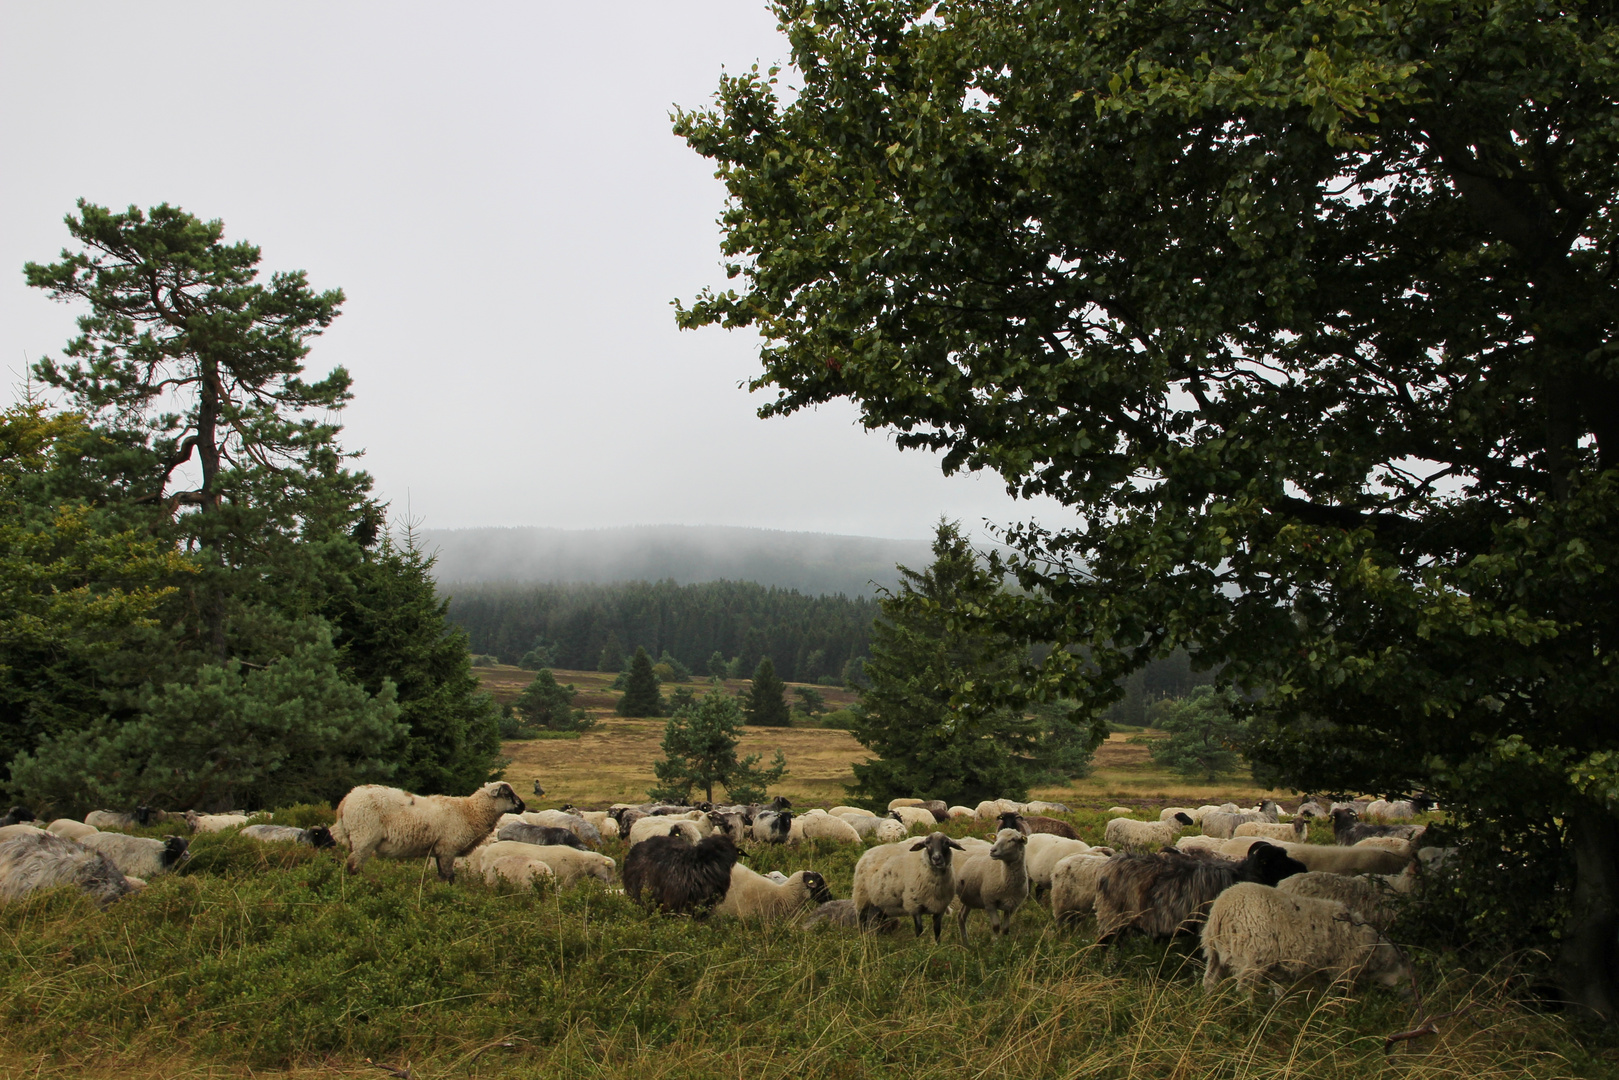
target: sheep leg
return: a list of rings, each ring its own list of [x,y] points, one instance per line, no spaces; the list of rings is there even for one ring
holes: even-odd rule
[[[439,876],[442,881],[452,883],[455,879],[454,854],[441,854],[435,856]]]
[[[971,910],[964,905],[961,905],[958,912],[958,924],[961,940],[964,945],[966,944],[968,939],[967,930],[967,923]]]
[[[920,913],[915,913],[913,916],[913,924],[915,932],[915,936],[919,938],[922,934],[923,930],[923,925]]]
[[[365,862],[374,855],[377,845],[373,843],[355,846],[345,863],[346,871],[350,873],[358,873]]]
[[[1229,969],[1222,961],[1217,951],[1206,946],[1204,950],[1207,958],[1204,980],[1204,988],[1206,992],[1214,990],[1229,974]]]
[[[942,930],[942,925],[943,913],[935,913],[932,917],[934,939],[936,944],[940,942]]]

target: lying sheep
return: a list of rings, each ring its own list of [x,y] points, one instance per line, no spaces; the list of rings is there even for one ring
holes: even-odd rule
[[[1288,877],[1279,883],[1277,889],[1289,895],[1336,901],[1342,904],[1356,918],[1380,929],[1386,928],[1398,912],[1392,899],[1398,889],[1386,879],[1367,875],[1346,875],[1323,872],[1309,872]]]
[[[627,842],[632,849],[648,839],[655,837],[666,837],[676,833],[691,843],[697,843],[710,833],[706,819],[700,824],[695,821],[667,816],[650,816],[638,819],[630,829]]]
[[[1134,808],[1122,806],[1114,806],[1107,809],[1107,814],[1111,817],[1132,817],[1136,811]]]
[[[1420,795],[1409,799],[1397,800],[1375,799],[1364,810],[1364,817],[1369,820],[1389,822],[1408,821],[1419,814],[1427,812],[1434,804],[1430,798]]]
[[[828,813],[834,816],[839,816],[847,818],[854,817],[866,817],[875,818],[879,815],[867,809],[851,806],[839,805],[831,808]]]
[[[1111,858],[1098,877],[1096,903],[1099,942],[1108,943],[1129,932],[1141,932],[1153,938],[1165,938],[1194,929],[1216,897],[1238,882],[1258,882],[1272,887],[1288,876],[1305,872],[1305,867],[1279,847],[1261,841],[1256,843],[1240,865],[1209,856],[1189,855],[1173,850],[1152,854],[1122,853]]]
[[[1023,809],[1024,814],[1041,815],[1066,814],[1072,811],[1064,804],[1037,800],[1026,803]]]
[[[35,816],[28,808],[21,806],[12,806],[0,819],[0,827],[32,822],[36,820]]]
[[[241,836],[261,842],[283,842],[304,844],[319,849],[335,846],[336,842],[328,827],[319,825],[305,829],[290,826],[267,824],[257,824],[244,827],[240,832]]]
[[[481,870],[485,883],[493,885],[503,881],[522,886],[530,886],[536,882],[553,883],[557,878],[550,865],[541,859],[521,854],[507,855],[481,860]]]
[[[931,811],[921,807],[907,806],[890,809],[889,817],[902,823],[909,831],[920,827],[931,831],[933,827],[937,822]]]
[[[883,919],[863,927],[854,900],[845,900],[834,900],[823,903],[800,924],[800,928],[807,931],[823,925],[854,929],[862,929],[874,933],[891,933],[899,928],[898,919]]]
[[[769,922],[792,918],[808,908],[831,901],[833,896],[822,875],[814,871],[799,871],[778,884],[736,862],[731,868],[729,886],[722,901],[714,909],[715,914],[735,917],[740,919]]]
[[[1183,828],[1192,824],[1191,819],[1184,814],[1177,818],[1159,822],[1142,822],[1127,818],[1114,818],[1107,823],[1104,835],[1106,845],[1123,850],[1154,850],[1173,844]]]
[[[521,816],[526,823],[538,826],[563,829],[573,833],[586,847],[594,849],[600,847],[603,839],[601,831],[580,815],[559,810],[527,811]]]
[[[973,809],[964,806],[956,805],[948,808],[947,813],[951,820],[972,819],[975,815]]]
[[[1416,825],[1375,825],[1361,822],[1355,810],[1348,808],[1339,808],[1331,814],[1335,842],[1342,846],[1351,846],[1371,837],[1394,837],[1408,840],[1421,834],[1423,827]]]
[[[1225,854],[1224,847],[1231,842],[1200,834],[1184,836],[1177,840],[1174,846],[1176,850],[1189,854],[1205,853],[1230,858],[1236,861],[1247,854],[1248,843],[1243,846],[1242,855],[1234,857]],[[1251,840],[1258,838],[1247,838]]]
[[[862,840],[873,839],[880,843],[889,843],[901,841],[907,837],[908,831],[902,823],[892,818],[843,816],[843,820],[852,827]]]
[[[1050,901],[1054,920],[1060,925],[1068,924],[1094,912],[1098,881],[1109,860],[1107,856],[1082,853],[1068,856],[1058,861],[1051,872]]]
[[[250,815],[243,813],[213,814],[201,814],[194,811],[187,811],[184,816],[186,822],[192,833],[213,833],[247,825],[253,816],[262,816],[268,819],[271,815]]]
[[[331,837],[351,851],[345,867],[355,873],[374,855],[398,859],[434,857],[441,880],[454,881],[456,858],[466,855],[490,834],[502,813],[521,813],[526,806],[507,782],[488,783],[469,796],[419,795],[378,785],[365,785],[352,789],[338,805]]]
[[[967,938],[966,925],[972,910],[985,910],[993,936],[997,938],[1009,929],[1012,916],[1028,895],[1029,883],[1025,865],[1025,856],[1028,837],[1017,829],[1000,829],[990,851],[985,855],[970,855],[955,861],[954,873],[959,929],[963,943]]]
[[[622,876],[626,894],[649,907],[671,914],[702,914],[718,905],[727,893],[738,854],[735,844],[726,834],[713,834],[694,844],[680,836],[654,836],[639,843],[627,853]]]
[[[1276,811],[1217,811],[1203,815],[1200,825],[1203,834],[1222,839],[1231,839],[1235,834],[1236,828],[1246,823],[1276,823]]]
[[[1069,824],[1058,819],[1037,815],[1030,816],[1010,813],[1001,815],[999,823],[1001,829],[1012,828],[1027,836],[1039,834],[1048,834],[1075,840],[1079,839],[1077,831]]]
[[[613,884],[616,865],[613,859],[599,853],[568,846],[540,846],[511,841],[496,841],[483,848],[473,869],[483,872],[497,860],[509,858],[528,858],[546,863],[552,870],[559,888],[569,888],[584,878],[593,877],[607,884]]]
[[[565,846],[588,851],[587,845],[575,832],[566,828],[531,824],[527,821],[517,820],[498,827],[494,835],[496,841],[514,841],[540,846]]]
[[[853,898],[862,925],[873,924],[882,917],[911,916],[916,936],[921,936],[923,915],[932,915],[935,943],[940,940],[943,915],[955,898],[951,851],[964,851],[964,846],[940,832],[934,832],[924,839],[874,847],[866,851],[857,863],[854,874]]]
[[[132,812],[120,812],[101,810],[92,811],[85,816],[84,823],[100,830],[133,828],[138,826],[144,827],[152,823],[154,814],[151,808],[145,805],[136,807]]]
[[[1167,821],[1179,815],[1184,815],[1195,824],[1199,823],[1207,811],[1202,808],[1192,808],[1172,806],[1161,808],[1159,815],[1159,821]]]
[[[861,836],[849,822],[843,818],[822,813],[818,814],[812,811],[794,820],[793,825],[801,828],[801,837],[805,840],[829,840],[841,843],[857,844],[861,842]]]
[[[162,840],[139,837],[116,832],[97,832],[78,841],[85,847],[103,854],[125,875],[147,880],[172,870],[190,857],[187,840],[179,836],[169,836]]]
[[[901,807],[917,807],[922,805],[923,800],[916,798],[895,798],[889,802],[886,809],[890,812]]]
[[[1280,846],[1309,870],[1348,874],[1366,873],[1383,875],[1401,873],[1409,861],[1399,854],[1374,848],[1332,846],[1320,844],[1305,844],[1285,843]],[[1252,846],[1259,843],[1276,843],[1251,837],[1243,837],[1224,842],[1221,849],[1223,854],[1234,859],[1243,859]]]
[[[1072,855],[1090,853],[1091,846],[1080,840],[1064,838],[1053,834],[1031,834],[1025,854],[1025,865],[1031,888],[1037,897],[1042,896],[1052,887],[1052,872],[1061,860]]]
[[[38,890],[70,885],[78,888],[103,907],[136,888],[107,856],[74,841],[39,830],[31,830],[30,835],[17,834],[0,841],[0,899],[19,900]]]
[[[1207,961],[1204,988],[1211,991],[1230,975],[1252,990],[1261,979],[1279,977],[1291,981],[1312,975],[1354,979],[1369,978],[1388,988],[1404,985],[1412,977],[1409,961],[1373,927],[1354,920],[1343,904],[1331,900],[1294,896],[1254,882],[1234,885],[1215,900],[1202,933],[1202,947]]]
[[[778,811],[764,810],[755,814],[752,826],[753,837],[756,841],[764,843],[785,843],[791,834],[792,823],[795,815],[790,811]]]
[[[1251,836],[1286,842],[1304,842],[1308,832],[1307,819],[1301,817],[1288,824],[1257,821],[1245,822],[1237,826],[1233,833],[1234,837]]]
[[[83,837],[93,834],[100,830],[83,822],[61,817],[50,822],[46,830],[54,835],[73,840],[79,840]]]
[[[601,839],[615,839],[619,837],[620,833],[617,820],[604,811],[578,811],[564,811],[573,813],[594,828]]]

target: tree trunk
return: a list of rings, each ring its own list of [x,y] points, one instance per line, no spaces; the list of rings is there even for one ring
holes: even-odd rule
[[[221,388],[218,364],[205,356],[201,361],[201,375],[197,427],[197,445],[201,467],[200,502],[203,526],[199,532],[204,544],[213,548],[215,565],[223,567],[223,555],[216,526],[211,527],[212,517],[218,510],[217,476],[220,470],[221,450],[218,426],[221,409]],[[222,662],[228,654],[225,626],[226,616],[222,582],[216,580],[206,599],[202,613],[208,642],[217,659]]]
[[[1589,804],[1569,817],[1569,834],[1575,855],[1576,879],[1564,941],[1557,967],[1559,980],[1567,1002],[1586,1015],[1609,1021],[1619,1019],[1619,817],[1601,805]]]

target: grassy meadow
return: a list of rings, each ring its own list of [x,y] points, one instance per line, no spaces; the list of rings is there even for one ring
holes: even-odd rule
[[[1191,941],[1097,948],[1092,924],[1059,930],[1041,905],[1025,904],[1006,939],[992,942],[982,914],[974,915],[965,947],[949,924],[942,945],[903,930],[889,936],[653,916],[595,881],[563,893],[462,879],[442,885],[428,863],[372,861],[358,878],[344,875],[340,853],[260,845],[230,833],[195,837],[189,864],[104,910],[60,891],[0,906],[0,1077],[150,1078],[163,1077],[572,1077],[608,1080],[897,1080],[908,1077],[963,1080],[1387,1078],[1441,1080],[1619,1076],[1619,1040],[1534,1010],[1512,964],[1473,967],[1392,933],[1419,961],[1423,1003],[1379,991],[1301,990],[1285,995],[1205,992]],[[643,789],[660,722],[613,719],[584,737],[511,743],[513,781],[541,775],[549,792],[534,805],[599,804]],[[1138,745],[1110,742],[1093,777],[1065,793],[1082,836],[1099,842],[1111,801],[1140,802],[1155,788],[1189,800],[1203,790],[1152,773]],[[834,799],[860,749],[841,731],[807,728],[759,734],[757,747],[803,754],[788,793],[807,803]],[[757,847],[748,859],[758,871],[816,869],[847,899],[860,848],[820,842],[800,849]],[[1385,1050],[1385,1036],[1417,1027],[1423,1016],[1459,1010],[1427,1035]],[[277,815],[299,825],[330,818],[329,808],[306,807]],[[983,833],[984,823],[952,822],[947,833]],[[622,863],[623,845],[609,840],[604,851]]]

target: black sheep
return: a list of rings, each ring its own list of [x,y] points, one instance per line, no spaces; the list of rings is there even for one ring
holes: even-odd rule
[[[1123,933],[1139,931],[1157,939],[1194,931],[1206,916],[1208,908],[1222,891],[1239,882],[1253,882],[1273,887],[1289,876],[1307,872],[1307,867],[1276,845],[1261,842],[1253,844],[1243,862],[1237,864],[1208,853],[1184,853],[1171,848],[1152,854],[1123,853],[1112,856],[1098,877],[1096,904],[1099,942],[1106,943]]]
[[[1026,816],[1011,811],[1000,815],[999,828],[1017,830],[1025,835],[1042,834],[1051,834],[1070,839],[1080,839],[1078,833],[1071,825],[1058,819],[1046,816]]]
[[[512,841],[545,846],[567,846],[582,850],[588,850],[587,846],[575,833],[565,828],[535,825],[525,822],[511,822],[499,828],[495,838],[500,841]]]
[[[35,815],[25,807],[19,806],[12,806],[0,820],[0,827],[36,821]]]
[[[636,844],[626,855],[621,872],[626,894],[649,907],[676,914],[703,914],[721,902],[729,889],[731,872],[739,857],[736,846],[728,835],[715,833],[694,844],[679,835],[653,837]]]
[[[1340,808],[1331,813],[1336,845],[1351,846],[1365,839],[1373,837],[1392,837],[1409,840],[1423,831],[1424,826],[1407,824],[1395,825],[1379,825],[1360,822],[1358,813],[1354,809]]]

